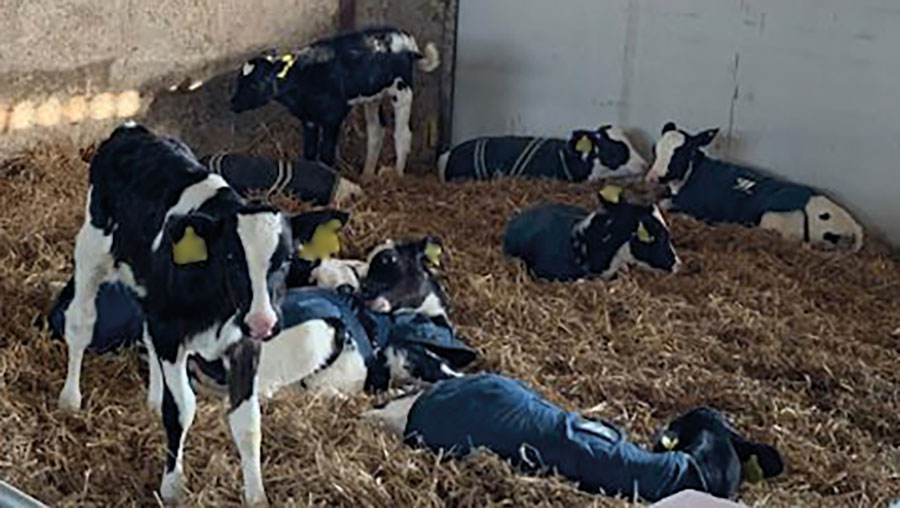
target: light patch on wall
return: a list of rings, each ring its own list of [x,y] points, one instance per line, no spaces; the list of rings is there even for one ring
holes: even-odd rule
[[[64,99],[57,97],[51,97],[39,103],[31,100],[22,101],[11,108],[7,104],[0,103],[0,132],[27,129],[36,126],[50,127],[61,124],[78,124],[88,119],[103,120],[114,118],[130,118],[137,115],[141,108],[141,97],[139,91],[129,90],[118,94],[104,93],[91,97],[84,95],[77,95]]]
[[[55,97],[52,97],[37,107],[35,115],[37,124],[43,126],[52,126],[59,123],[62,115],[62,105],[59,99]]]
[[[34,122],[35,111],[34,102],[26,100],[15,105],[13,108],[9,121],[9,130],[20,130],[30,128]]]
[[[127,91],[120,94],[116,99],[117,116],[121,118],[127,118],[136,116],[140,109],[140,94],[136,91]]]
[[[76,95],[69,99],[64,106],[63,115],[66,121],[73,124],[81,122],[86,118],[88,109],[88,102],[86,97],[82,95]]]
[[[90,103],[90,118],[97,120],[103,120],[111,118],[115,116],[116,112],[115,97],[109,93],[102,93],[93,98]]]

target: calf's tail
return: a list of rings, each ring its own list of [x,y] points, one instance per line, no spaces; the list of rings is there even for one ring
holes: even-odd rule
[[[429,73],[437,69],[440,65],[441,61],[439,52],[436,45],[432,42],[428,42],[425,47],[424,51],[417,63],[419,69],[424,72]]]

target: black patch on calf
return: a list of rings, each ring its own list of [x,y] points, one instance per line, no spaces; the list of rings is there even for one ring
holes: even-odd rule
[[[836,234],[829,232],[827,232],[823,234],[823,239],[829,242],[830,243],[835,245],[839,244],[842,238],[841,235]]]
[[[167,441],[168,447],[166,461],[166,471],[169,472],[173,471],[176,465],[177,458],[173,452],[179,448],[183,431],[180,421],[180,413],[173,396],[167,385],[164,384],[162,407],[163,424],[166,431]]]
[[[631,154],[627,145],[623,142],[611,139],[608,134],[608,128],[601,128],[598,132],[598,137],[596,145],[598,156],[602,165],[611,170],[616,170],[628,162]]]
[[[261,344],[257,341],[245,338],[229,347],[226,353],[228,359],[227,380],[229,396],[233,410],[238,407],[241,403],[251,397],[258,369]]]

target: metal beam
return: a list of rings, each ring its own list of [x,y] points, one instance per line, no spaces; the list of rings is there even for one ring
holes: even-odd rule
[[[48,508],[46,505],[22,492],[1,480],[0,481],[0,508]]]

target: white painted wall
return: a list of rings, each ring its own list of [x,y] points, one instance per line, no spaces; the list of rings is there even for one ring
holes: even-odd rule
[[[571,128],[615,122],[632,129],[648,143],[653,141],[666,120],[674,120],[690,131],[720,125],[723,134],[710,153],[728,159],[747,163],[830,192],[869,226],[886,233],[891,241],[900,246],[900,109],[900,0],[460,0],[453,128],[454,143],[476,135],[513,133],[564,136]]]

